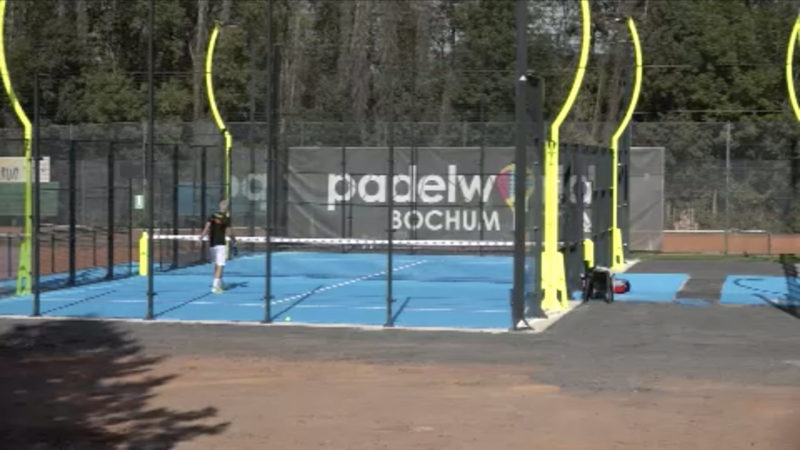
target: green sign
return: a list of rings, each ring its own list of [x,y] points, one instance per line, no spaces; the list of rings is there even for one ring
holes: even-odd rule
[[[5,217],[20,217],[24,216],[25,206],[24,183],[0,183],[0,210],[0,216]],[[56,216],[58,213],[58,195],[59,183],[55,182],[40,184],[41,216],[46,217]]]

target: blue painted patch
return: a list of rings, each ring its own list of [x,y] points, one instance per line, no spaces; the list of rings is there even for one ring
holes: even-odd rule
[[[689,278],[689,274],[651,274],[629,273],[623,273],[616,276],[619,278],[626,279],[632,284],[629,292],[624,294],[614,294],[615,301],[658,302],[674,302],[679,291]]]
[[[779,306],[800,307],[800,279],[792,277],[775,277],[740,275],[732,275],[727,277],[723,285],[719,303],[726,304],[762,306]]]

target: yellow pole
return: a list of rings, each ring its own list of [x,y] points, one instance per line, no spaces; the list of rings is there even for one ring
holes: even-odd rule
[[[225,153],[224,163],[225,167],[225,181],[224,179],[225,193],[224,198],[228,200],[228,213],[230,214],[232,205],[231,192],[231,149],[233,144],[232,137],[219,112],[214,93],[213,79],[212,75],[214,54],[217,39],[221,29],[218,23],[214,27],[210,37],[206,57],[206,84],[209,103],[213,117],[218,128],[224,137]],[[225,243],[228,247],[228,254],[230,259],[230,243]]]
[[[541,259],[542,269],[541,273],[543,294],[542,307],[543,311],[562,311],[567,309],[569,296],[567,289],[563,254],[558,250],[559,235],[558,200],[559,180],[559,129],[573,105],[580,89],[586,69],[589,53],[591,21],[589,4],[588,0],[580,0],[582,21],[581,48],[577,70],[567,99],[551,125],[549,139],[546,145],[544,160],[544,230],[543,251]]]
[[[798,15],[795,21],[788,44],[786,60],[786,79],[788,92],[791,106],[797,120],[800,121],[800,107],[798,103],[794,81],[792,65],[794,57],[794,52],[797,42],[798,35],[800,32],[800,15]]]
[[[619,141],[631,120],[640,96],[643,73],[643,62],[641,46],[637,29],[634,20],[629,17],[627,23],[634,48],[635,60],[635,69],[634,84],[630,101],[622,121],[611,139],[612,160],[612,209],[611,234],[612,243],[611,248],[611,270],[621,270],[624,266],[624,256],[622,236],[618,221],[618,190]]]
[[[147,265],[148,257],[148,234],[145,230],[142,234],[139,240],[139,257],[138,261],[139,273],[140,276],[146,276],[148,273],[148,263]]]
[[[215,49],[217,39],[221,29],[219,24],[215,24],[210,37],[206,57],[206,66],[205,75],[208,99],[214,121],[224,138],[225,152],[225,178],[224,182],[225,186],[225,198],[231,203],[231,167],[230,154],[233,143],[232,136],[228,130],[219,112],[215,97],[214,90],[212,73],[213,67],[213,60]]]
[[[32,193],[32,126],[14,91],[9,74],[5,51],[4,29],[6,5],[6,0],[0,0],[0,72],[6,93],[15,113],[23,127],[23,139],[25,163],[25,181],[24,194],[25,198],[24,211],[24,237],[20,246],[16,287],[16,295],[30,294],[31,290],[31,268],[32,216],[33,202]]]

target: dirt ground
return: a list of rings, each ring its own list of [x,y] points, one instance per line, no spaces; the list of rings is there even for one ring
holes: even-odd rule
[[[745,449],[800,449],[800,331],[798,319],[775,309],[596,303],[580,307],[542,334],[497,334],[277,326],[246,326],[58,320],[0,320],[0,432],[5,448],[266,449]]]
[[[579,393],[535,381],[535,373],[547,368],[488,367],[476,366],[451,367],[437,364],[384,366],[350,362],[289,362],[258,358],[177,358],[159,367],[158,372],[182,374],[181,379],[157,389],[156,405],[181,409],[198,409],[212,403],[230,423],[223,434],[203,436],[179,446],[183,448],[368,449],[501,449],[524,448],[570,449],[624,448],[639,449],[800,448],[800,388],[781,388],[722,383],[706,380],[665,379],[640,391]]]

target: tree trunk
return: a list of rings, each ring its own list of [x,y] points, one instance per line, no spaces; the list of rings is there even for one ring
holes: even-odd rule
[[[289,19],[287,20],[289,28],[287,34],[290,38],[284,48],[284,57],[282,61],[284,77],[284,88],[283,90],[286,94],[284,98],[284,104],[290,112],[295,111],[298,104],[298,91],[297,87],[299,76],[304,66],[303,61],[303,47],[300,42],[302,17],[306,12],[301,10],[295,10],[294,7],[301,8],[296,4],[290,4],[288,13]]]
[[[456,81],[456,75],[454,69],[456,63],[455,58],[456,39],[457,31],[453,23],[454,17],[454,5],[452,0],[448,0],[446,8],[446,12],[449,29],[449,55],[443,55],[443,63],[445,72],[444,76],[446,80],[443,88],[439,105],[439,136],[444,136],[446,132],[447,121],[448,122],[453,120],[452,101],[454,88]]]
[[[203,94],[205,90],[204,82],[205,72],[205,62],[208,34],[208,18],[209,0],[197,0],[197,16],[195,32],[195,39],[192,48],[191,54],[193,65],[192,90],[193,94],[193,109],[192,116],[193,120],[198,120],[202,118],[204,114],[205,99]]]
[[[224,0],[222,4],[222,8],[220,16],[220,20],[222,24],[229,24],[231,19],[232,0]]]
[[[350,98],[353,109],[354,120],[361,125],[362,136],[366,137],[366,122],[369,112],[369,103],[371,95],[371,83],[370,60],[371,52],[369,52],[372,2],[356,2],[353,13],[353,22],[351,38],[348,53],[348,66],[350,78],[349,89]]]
[[[429,52],[430,48],[431,30],[430,22],[431,16],[431,4],[427,2],[416,3],[416,23],[415,36],[416,42],[414,60],[415,74],[414,85],[415,95],[425,100],[416,107],[416,121],[424,117],[428,106],[427,102],[430,97],[429,93],[430,89]]]
[[[59,0],[56,6],[56,12],[55,10],[56,15],[59,19],[63,19],[66,15],[67,7],[66,0]]]
[[[341,98],[348,93],[350,82],[350,72],[349,68],[350,52],[349,50],[353,24],[353,10],[356,5],[352,2],[346,2],[344,1],[339,3],[340,9],[340,21],[339,28],[340,32],[339,43],[340,49],[338,53],[337,69],[336,73],[338,92],[337,99]],[[337,103],[339,118],[352,120],[353,110],[347,106],[347,102],[340,100]]]
[[[75,6],[76,18],[77,35],[78,39],[81,44],[85,44],[87,40],[89,28],[88,19],[87,4],[86,0],[76,0]]]
[[[380,68],[376,82],[377,89],[376,96],[377,104],[374,112],[376,121],[387,120],[393,120],[398,109],[396,91],[402,89],[401,84],[398,79],[399,60],[398,55],[398,27],[397,20],[400,13],[397,2],[381,2],[381,25],[380,30],[381,34],[378,64]]]

